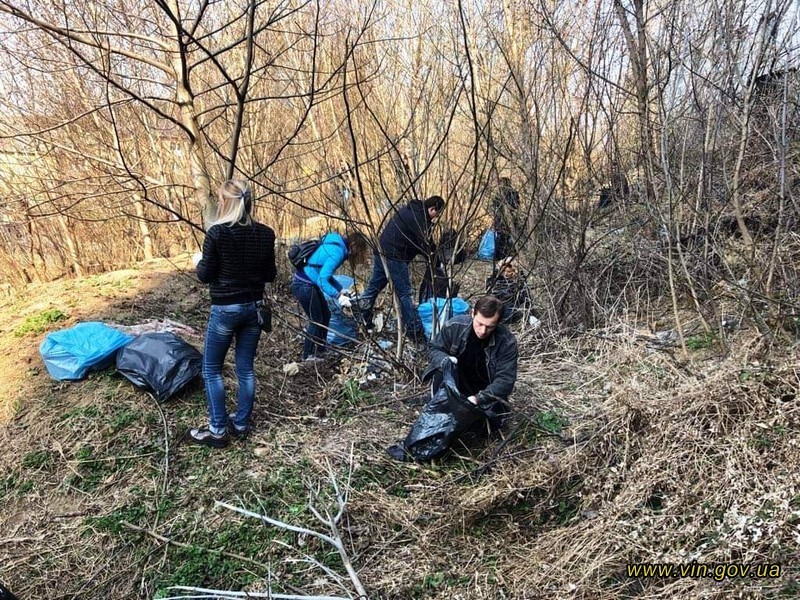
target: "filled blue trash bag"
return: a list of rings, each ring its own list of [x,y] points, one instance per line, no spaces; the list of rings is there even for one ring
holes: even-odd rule
[[[420,304],[417,309],[425,332],[428,339],[432,339],[445,323],[455,316],[468,313],[470,309],[469,303],[459,297],[449,299],[443,298],[432,298]]]
[[[488,229],[481,239],[479,246],[477,257],[479,260],[490,261],[494,260],[496,244],[496,233],[494,229]]]
[[[358,331],[357,321],[353,315],[346,312],[341,308],[335,298],[326,297],[326,301],[331,314],[328,332],[326,338],[328,344],[337,346],[346,345],[357,339]],[[347,289],[352,287],[354,283],[354,278],[344,275],[336,275],[334,276],[343,289]],[[353,298],[353,302],[354,308],[357,307],[357,298]]]
[[[51,377],[57,380],[78,380],[83,378],[89,370],[102,370],[114,362],[117,351],[131,341],[133,337],[100,322],[87,322],[78,324],[71,328],[53,332],[47,335],[41,344],[39,350],[47,370]]]
[[[351,277],[346,275],[342,275],[336,274],[338,275],[334,275],[334,279],[342,286],[342,289],[348,289],[352,288],[354,284],[354,279]]]

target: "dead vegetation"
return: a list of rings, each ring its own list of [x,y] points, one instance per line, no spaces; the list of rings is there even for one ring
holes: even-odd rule
[[[186,446],[179,440],[186,427],[203,421],[206,401],[199,385],[161,407],[109,370],[77,383],[50,381],[36,353],[44,332],[90,318],[128,324],[165,316],[203,331],[206,299],[189,276],[162,262],[133,270],[37,288],[3,308],[4,379],[12,391],[2,434],[0,578],[23,598],[154,598],[191,594],[172,586],[304,596],[356,597],[336,583],[344,573],[338,551],[313,536],[279,528],[220,508],[217,501],[310,530],[320,523],[308,510],[310,489],[318,489],[315,506],[337,510],[327,482],[329,465],[347,501],[338,527],[347,556],[370,598],[777,598],[797,595],[797,547],[800,540],[800,506],[796,342],[767,348],[757,330],[746,323],[728,332],[724,345],[699,333],[685,361],[671,339],[626,322],[580,333],[519,330],[522,354],[514,417],[501,438],[464,440],[444,462],[427,465],[395,463],[383,449],[404,434],[420,407],[418,385],[385,374],[367,381],[358,367],[366,356],[364,347],[341,361],[287,377],[280,368],[298,352],[294,329],[281,327],[262,343],[257,364],[260,386],[254,437],[220,452]],[[625,565],[642,562],[780,564],[780,578],[653,578],[629,576]],[[14,336],[27,318],[57,308],[69,316],[37,332]]]

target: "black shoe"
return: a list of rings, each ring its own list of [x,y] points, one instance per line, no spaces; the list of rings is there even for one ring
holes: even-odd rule
[[[209,428],[192,428],[187,431],[185,437],[191,443],[217,448],[222,448],[228,445],[229,439],[227,432],[221,435],[214,434]]]
[[[234,439],[242,441],[246,439],[249,435],[251,431],[251,427],[240,428],[236,426],[234,422],[235,414],[228,414],[228,424],[227,433]]]
[[[239,441],[244,441],[248,437],[250,433],[250,429],[248,428],[241,430],[232,425],[228,428],[228,432],[231,437]]]

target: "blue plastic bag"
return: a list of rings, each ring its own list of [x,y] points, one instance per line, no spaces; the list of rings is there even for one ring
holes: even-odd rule
[[[496,233],[494,229],[488,229],[483,236],[479,245],[477,257],[479,260],[490,261],[494,259],[496,244]]]
[[[439,298],[432,298],[418,305],[418,313],[427,337],[431,340],[445,323],[453,317],[459,315],[468,313],[470,309],[470,305],[463,299],[457,297],[449,299]]]
[[[49,375],[56,380],[78,380],[83,378],[89,370],[100,370],[112,364],[119,349],[131,341],[133,337],[110,327],[100,322],[87,322],[78,324],[71,328],[50,333],[46,336],[39,349]]]
[[[334,275],[334,279],[342,286],[342,289],[348,289],[352,288],[354,284],[354,280],[352,277],[345,275],[340,275],[336,274],[338,275]]]
[[[328,344],[339,346],[346,345],[356,340],[358,335],[358,328],[356,319],[345,312],[339,305],[335,298],[326,297],[326,301],[331,314],[326,340]],[[335,275],[334,277],[344,290],[352,287],[354,283],[354,278],[344,275]],[[354,299],[354,305],[357,305],[357,299]]]

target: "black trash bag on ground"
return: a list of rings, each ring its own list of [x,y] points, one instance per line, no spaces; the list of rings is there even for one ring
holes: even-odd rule
[[[118,352],[116,366],[118,372],[128,379],[135,385],[153,393],[159,402],[166,401],[202,372],[202,354],[192,346],[172,332],[154,332],[140,335]]]
[[[17,597],[6,587],[0,582],[0,600],[17,600]]]
[[[408,459],[419,461],[428,461],[438,458],[447,451],[458,435],[468,430],[481,421],[486,420],[492,425],[500,426],[503,415],[508,413],[508,406],[500,400],[488,407],[480,407],[473,404],[458,390],[456,378],[456,367],[447,359],[441,367],[443,379],[441,387],[423,409],[403,443],[403,449]],[[389,451],[392,456],[397,452]]]

